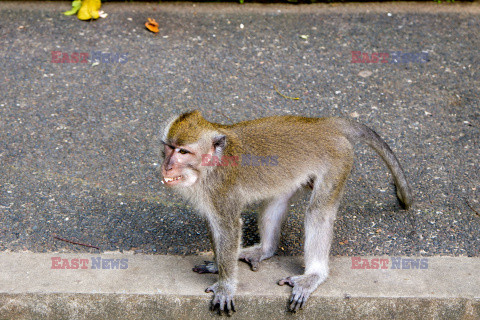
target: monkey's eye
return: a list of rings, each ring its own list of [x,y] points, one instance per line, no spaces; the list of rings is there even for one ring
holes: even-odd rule
[[[181,154],[186,154],[190,153],[190,152],[184,149],[180,149],[179,152]]]

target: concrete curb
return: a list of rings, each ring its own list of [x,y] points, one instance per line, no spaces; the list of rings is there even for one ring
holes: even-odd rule
[[[201,319],[217,317],[208,310],[210,294],[204,294],[204,289],[215,281],[216,275],[199,275],[191,271],[192,266],[210,257],[194,256],[183,257],[174,256],[119,254],[7,253],[0,253],[0,319]],[[237,312],[233,318],[242,319],[391,319],[480,319],[480,258],[450,257],[409,258],[403,257],[364,257],[360,258],[336,257],[331,259],[331,273],[329,279],[314,293],[306,307],[295,315],[285,312],[291,289],[275,284],[280,278],[302,272],[300,257],[276,257],[264,263],[258,272],[251,272],[246,264],[240,263],[239,287],[236,297]]]

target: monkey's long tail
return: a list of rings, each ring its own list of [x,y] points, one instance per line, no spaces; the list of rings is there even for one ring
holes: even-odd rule
[[[402,205],[405,209],[409,209],[413,203],[413,197],[411,189],[406,179],[403,169],[395,155],[391,149],[383,139],[374,131],[367,126],[357,122],[339,118],[335,119],[340,123],[340,127],[344,134],[351,143],[356,143],[360,141],[364,142],[374,149],[381,157],[387,165],[393,176],[397,191],[397,195]]]

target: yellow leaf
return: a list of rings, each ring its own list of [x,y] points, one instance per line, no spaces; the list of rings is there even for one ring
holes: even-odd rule
[[[98,19],[100,15],[99,14],[99,10],[101,6],[101,0],[82,0],[82,5],[77,15],[78,19],[83,20]]]

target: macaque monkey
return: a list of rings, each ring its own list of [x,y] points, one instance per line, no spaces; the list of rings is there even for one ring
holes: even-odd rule
[[[260,262],[273,256],[278,246],[281,228],[288,206],[289,199],[300,189],[310,187],[312,192],[305,216],[305,246],[304,250],[305,268],[304,274],[284,278],[277,284],[293,286],[289,309],[294,312],[303,306],[311,294],[328,276],[328,262],[334,222],[345,185],[353,164],[353,144],[359,141],[365,142],[381,156],[393,175],[399,200],[404,208],[408,209],[412,203],[412,193],[400,164],[391,149],[373,130],[362,124],[342,118],[310,118],[295,116],[275,116],[228,125],[212,123],[203,118],[198,110],[181,115],[170,121],[165,129],[163,138],[164,150],[161,170],[163,177],[162,183],[177,191],[192,203],[207,221],[216,261],[196,266],[193,270],[199,273],[218,273],[218,281],[205,290],[214,294],[210,309],[230,315],[235,310],[233,298],[237,282],[237,260],[241,259],[251,265],[252,270],[257,270]],[[242,208],[248,204],[264,200],[266,207],[259,220],[261,243],[247,248],[240,249],[242,224],[241,217]]]

